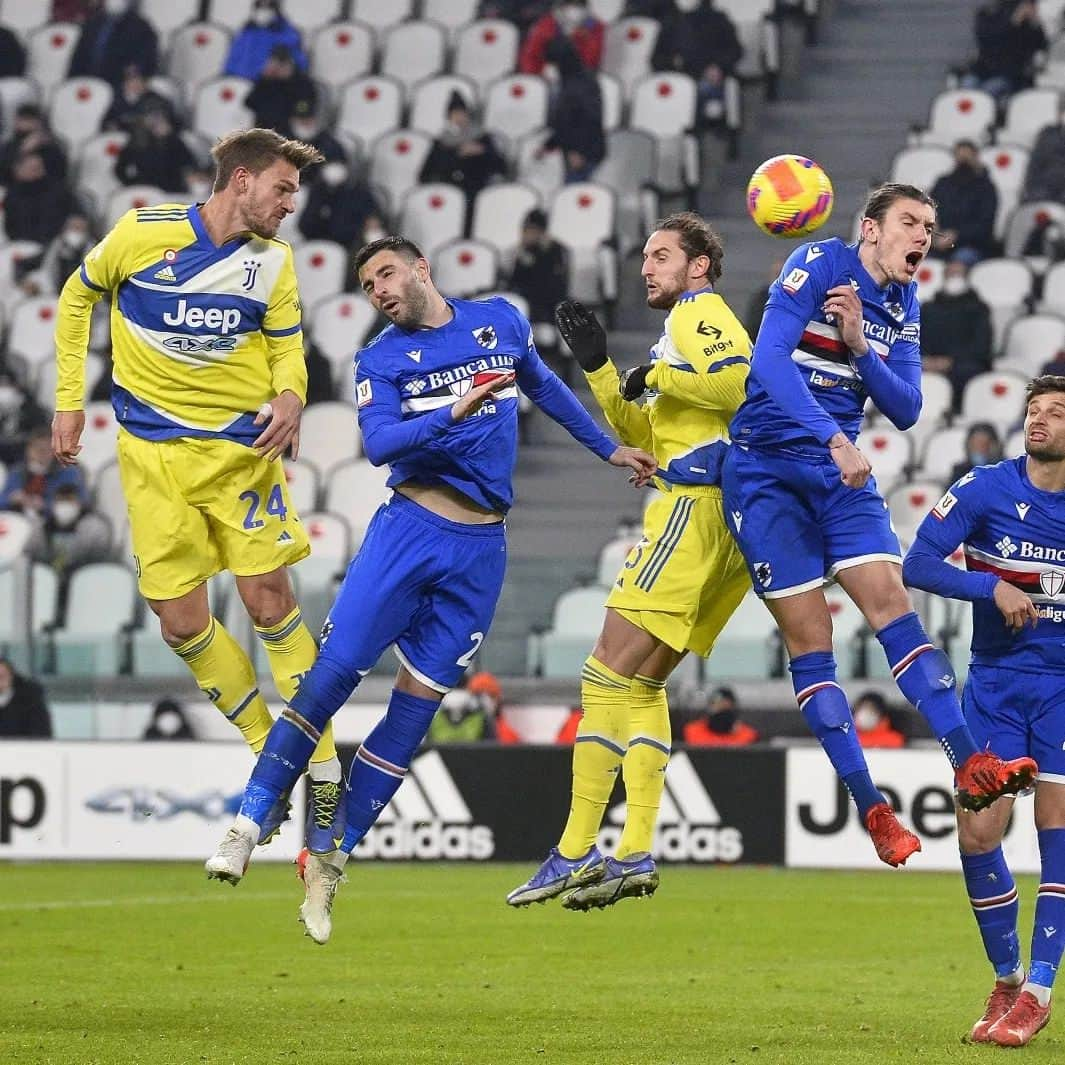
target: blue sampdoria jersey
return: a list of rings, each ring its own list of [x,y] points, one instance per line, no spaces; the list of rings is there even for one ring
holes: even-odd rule
[[[869,397],[896,426],[905,430],[916,421],[920,411],[920,315],[915,283],[878,286],[860,262],[857,247],[836,238],[800,246],[789,257],[778,279],[771,285],[747,383],[746,399],[730,425],[732,442],[761,448],[816,449],[841,430],[853,441],[860,432],[865,401]],[[868,353],[858,357],[847,348],[837,327],[821,311],[829,288],[849,283],[861,298]]]
[[[932,581],[909,581],[915,558],[924,550],[941,560],[963,543],[967,574],[947,575],[946,579],[958,585],[948,593],[973,601],[972,662],[1035,672],[1065,669],[1065,493],[1045,492],[1033,486],[1026,475],[1025,456],[978,468],[964,475],[944,495],[921,524],[906,564],[908,582],[939,591]],[[1008,628],[992,597],[998,579],[1007,581],[1030,596],[1039,613],[1038,624],[1015,634]]]
[[[541,360],[534,346],[530,324],[513,305],[498,296],[476,301],[448,299],[454,317],[442,327],[407,330],[391,324],[356,354],[354,375],[357,407],[365,454],[374,465],[390,465],[389,487],[408,482],[448,484],[485,508],[506,513],[513,501],[512,476],[517,450],[518,387],[511,386],[493,395],[476,414],[456,423],[451,418],[450,407],[472,388],[514,370],[518,386],[536,404],[597,455],[606,460],[617,447],[560,380]]]

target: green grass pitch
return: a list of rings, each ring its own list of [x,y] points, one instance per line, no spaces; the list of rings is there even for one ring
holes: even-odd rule
[[[206,882],[201,868],[188,864],[17,864],[0,867],[0,1062],[120,1065],[271,1063],[378,1065],[697,1065],[986,1061],[1008,1051],[964,1045],[962,1037],[980,1010],[991,981],[959,877],[944,874],[808,872],[752,868],[664,868],[660,892],[652,900],[627,900],[608,911],[574,915],[553,904],[513,912],[502,897],[532,869],[505,865],[355,865],[336,902],[333,940],[323,948],[302,937],[295,915],[302,893],[291,866],[258,865],[238,888]],[[1065,1018],[1059,1018],[1021,1053],[1026,1063],[1061,1062],[1065,1053]],[[1021,939],[1027,944],[1034,884],[1024,878]]]

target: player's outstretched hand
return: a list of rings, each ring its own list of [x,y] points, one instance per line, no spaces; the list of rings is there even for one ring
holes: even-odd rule
[[[632,469],[633,474],[629,481],[637,487],[643,487],[650,483],[657,469],[657,463],[654,457],[641,449],[625,446],[618,446],[610,456],[608,462],[614,466]]]
[[[512,385],[516,379],[513,372],[503,373],[489,381],[473,388],[452,405],[451,410],[452,421],[458,422],[475,413],[479,410],[490,395]]]
[[[578,301],[566,300],[558,304],[555,310],[555,317],[557,328],[583,371],[591,373],[605,365],[607,360],[607,339],[605,331],[594,313]]]
[[[646,379],[652,368],[652,364],[644,364],[626,370],[621,374],[619,382],[619,392],[626,401],[633,402],[640,398],[647,389]]]
[[[840,332],[843,341],[851,351],[863,356],[868,350],[868,344],[863,333],[863,310],[860,298],[849,283],[828,289],[822,309],[828,318],[835,323]]]
[[[842,482],[848,487],[857,489],[865,485],[871,473],[871,465],[863,452],[841,433],[829,439],[830,456],[840,472]]]
[[[295,393],[285,389],[281,394],[262,406],[253,422],[257,426],[266,424],[266,428],[255,441],[253,446],[259,456],[272,461],[285,453],[291,444],[292,458],[298,457],[300,424],[303,410],[303,403]]]
[[[82,448],[79,441],[85,425],[85,415],[83,410],[56,412],[52,421],[51,446],[56,459],[64,466],[74,465]]]
[[[1019,589],[1003,580],[999,580],[994,587],[993,595],[994,601],[1011,631],[1020,632],[1029,621],[1033,627],[1038,623],[1039,617],[1038,612],[1030,597]]]

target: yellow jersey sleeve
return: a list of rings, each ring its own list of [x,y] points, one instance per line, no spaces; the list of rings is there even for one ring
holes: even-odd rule
[[[647,378],[648,388],[699,407],[726,412],[729,418],[744,400],[746,379],[750,368],[751,344],[747,332],[722,298],[715,293],[707,291],[679,301],[670,312],[666,322],[666,334],[680,359],[680,365],[672,365],[664,360],[655,361]]]
[[[585,375],[594,396],[611,426],[624,444],[653,452],[654,441],[648,416],[644,407],[624,400],[619,393],[619,375],[612,361],[608,360],[604,366]]]
[[[285,259],[275,284],[263,319],[262,332],[266,340],[267,356],[274,390],[278,394],[286,390],[292,391],[305,403],[307,388],[307,373],[302,334],[302,310],[291,246],[285,245]]]

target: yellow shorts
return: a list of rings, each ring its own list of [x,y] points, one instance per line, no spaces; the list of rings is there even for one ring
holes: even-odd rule
[[[242,576],[265,573],[296,562],[310,554],[309,540],[291,501],[281,460],[267,461],[245,446],[223,439],[182,438],[158,442],[146,440],[119,429],[117,445],[119,468],[129,516],[140,590],[147,599],[179,598],[224,568]]]
[[[751,586],[745,562],[725,524],[720,490],[705,489],[696,494],[663,493],[645,510],[643,536],[628,556],[605,604],[676,651],[689,650],[705,658],[712,650],[715,640]]]

